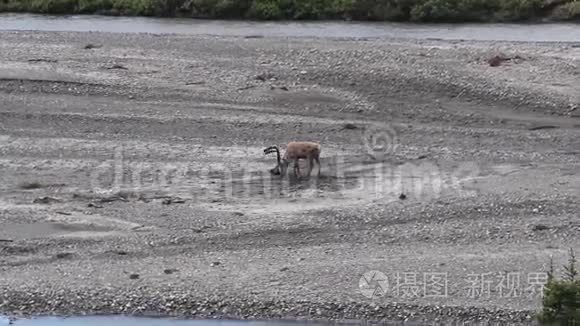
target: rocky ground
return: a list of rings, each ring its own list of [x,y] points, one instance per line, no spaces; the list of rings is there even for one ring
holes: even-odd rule
[[[567,261],[569,248],[580,249],[580,171],[578,160],[580,153],[580,47],[570,44],[540,44],[401,40],[290,39],[87,33],[0,32],[0,312],[10,315],[103,313],[169,314],[199,318],[265,318],[341,320],[490,321],[529,324],[540,303],[541,280],[552,256],[557,268]],[[322,144],[321,176],[282,179],[266,171],[275,165],[275,157],[263,155],[262,148],[295,140],[315,140]],[[487,60],[497,54],[510,59],[491,67]]]

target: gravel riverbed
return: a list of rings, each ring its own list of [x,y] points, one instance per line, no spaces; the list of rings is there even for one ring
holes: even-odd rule
[[[173,315],[200,318],[258,318],[446,322],[468,321],[520,325],[533,324],[533,314],[539,309],[541,284],[551,256],[557,269],[568,260],[568,249],[580,249],[580,108],[580,49],[576,44],[383,39],[344,39],[220,37],[146,34],[1,31],[0,38],[0,315],[99,314]],[[263,155],[263,148],[293,140],[312,140],[321,142],[321,176],[287,179],[268,174],[276,158]],[[508,59],[496,67],[486,62],[496,54]]]

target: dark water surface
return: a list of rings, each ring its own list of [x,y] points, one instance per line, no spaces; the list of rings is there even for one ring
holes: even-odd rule
[[[264,36],[319,37],[399,37],[421,39],[433,38],[448,39],[511,41],[554,42],[580,42],[580,24],[568,23],[530,24],[429,24],[352,22],[260,22],[238,21],[205,20],[182,18],[116,17],[90,15],[56,16],[25,14],[0,14],[0,30],[77,31],[126,32],[137,32],[165,34],[166,33],[204,35],[237,36],[259,35]]]

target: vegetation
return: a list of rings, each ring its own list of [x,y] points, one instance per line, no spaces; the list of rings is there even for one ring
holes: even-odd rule
[[[558,19],[563,19],[570,20],[574,19],[576,20],[580,20],[580,0],[575,1],[566,3],[558,7],[552,12],[552,16]]]
[[[293,20],[344,19],[382,21],[447,22],[486,21],[515,21],[526,20],[549,16],[559,19],[580,19],[580,0],[0,0],[0,12],[26,12],[52,14],[97,14],[118,15],[171,16],[226,19]]]
[[[570,253],[569,265],[564,267],[564,276],[562,280],[556,280],[554,276],[553,264],[551,264],[551,268],[548,274],[548,280],[544,288],[543,307],[542,311],[538,314],[538,320],[545,325],[572,326],[580,325],[580,281],[576,267],[576,259],[571,248]]]

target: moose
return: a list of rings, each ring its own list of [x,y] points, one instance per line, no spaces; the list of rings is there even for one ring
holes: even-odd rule
[[[321,171],[320,158],[321,147],[319,143],[313,142],[297,142],[293,141],[288,143],[283,157],[281,157],[279,147],[275,145],[264,149],[264,153],[265,155],[276,152],[277,156],[277,164],[274,168],[270,169],[270,172],[275,175],[279,175],[283,177],[287,172],[287,168],[291,161],[294,163],[294,173],[297,177],[300,173],[300,169],[298,163],[300,159],[305,159],[309,161],[308,176],[311,174],[314,161],[316,161],[318,168],[318,177]]]

